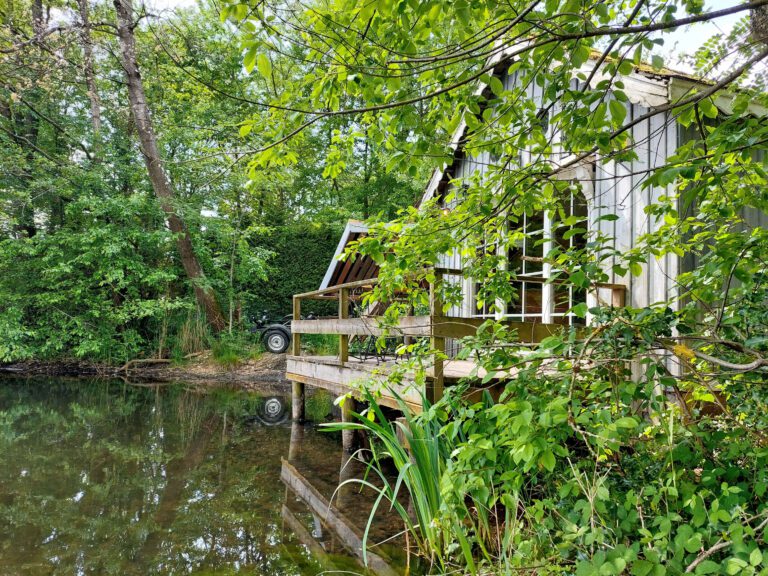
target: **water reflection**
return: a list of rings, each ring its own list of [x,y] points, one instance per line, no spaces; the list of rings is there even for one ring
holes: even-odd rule
[[[342,455],[340,439],[309,426],[266,425],[259,419],[269,398],[283,398],[283,390],[269,390],[266,397],[225,390],[198,390],[181,386],[136,386],[95,381],[11,380],[0,380],[0,566],[0,574],[213,574],[314,575],[329,567],[361,574],[360,562],[347,553],[356,546],[343,543],[345,532],[334,534],[332,527],[341,526],[331,516],[318,514],[319,502],[328,501],[339,481]],[[370,498],[354,489],[340,493],[332,509],[338,518],[353,518],[364,525]],[[282,487],[290,465],[305,482],[300,489]],[[332,399],[314,399],[317,413],[330,408]],[[386,548],[375,551],[387,564],[398,561]],[[376,527],[375,538],[383,539],[387,526]],[[316,501],[296,497],[316,493]],[[360,526],[349,532],[359,538]]]
[[[286,496],[282,514],[285,524],[315,555],[328,570],[339,570],[332,562],[332,555],[344,553],[353,555],[363,567],[363,537],[370,511],[377,494],[373,489],[362,490],[358,484],[344,482],[352,478],[364,478],[366,465],[337,445],[332,454],[321,454],[311,449],[305,426],[294,423],[291,428],[288,458],[282,461],[280,478],[286,487]],[[403,573],[402,567],[406,564],[402,539],[393,538],[402,528],[402,524],[395,514],[386,514],[387,506],[383,506],[369,530],[367,561],[367,572],[381,576],[395,576]],[[335,470],[328,465],[335,461],[337,465]],[[366,479],[372,483],[374,479],[370,474]]]

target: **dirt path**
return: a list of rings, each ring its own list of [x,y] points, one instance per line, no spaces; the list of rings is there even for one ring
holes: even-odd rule
[[[269,382],[279,386],[288,384],[285,380],[285,355],[264,353],[257,359],[242,362],[232,369],[226,369],[212,359],[209,353],[204,353],[179,365],[163,361],[154,362],[145,360],[119,367],[71,361],[51,362],[24,362],[0,366],[0,373],[19,376],[43,376],[123,378],[132,381],[155,382],[183,382],[221,384],[231,384],[249,388]]]

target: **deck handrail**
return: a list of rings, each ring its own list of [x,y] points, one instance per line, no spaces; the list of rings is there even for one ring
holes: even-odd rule
[[[340,290],[345,289],[349,290],[379,284],[379,278],[371,278],[373,279],[362,280],[336,285],[326,288],[307,292],[293,295],[293,299],[312,299],[319,296],[332,295],[333,299],[337,299]]]
[[[296,294],[292,297],[295,299],[314,299],[320,297],[329,296],[334,300],[338,299],[340,291],[343,289],[351,290],[370,286],[371,287],[379,283],[379,278],[372,278],[332,286],[322,289]],[[518,275],[511,281],[516,282],[520,282],[541,284],[545,284],[549,283],[558,285],[571,284],[567,278],[546,278],[538,276],[522,275]],[[625,284],[597,282],[598,283],[591,283],[589,288],[596,289],[602,289],[626,292],[627,288]],[[463,271],[457,269],[447,268],[435,268],[434,270],[446,275],[462,275]]]

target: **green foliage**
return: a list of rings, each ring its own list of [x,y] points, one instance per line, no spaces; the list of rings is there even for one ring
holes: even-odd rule
[[[334,399],[330,392],[319,388],[314,390],[305,397],[305,411],[307,416],[310,421],[318,423],[326,421],[332,416],[334,404]]]
[[[342,484],[359,484],[373,489],[378,495],[370,514],[364,536],[364,546],[367,551],[368,532],[380,505],[386,500],[399,515],[418,546],[434,561],[442,565],[447,542],[452,539],[451,531],[457,526],[451,524],[445,525],[441,522],[441,512],[443,501],[440,483],[445,471],[445,464],[450,454],[450,447],[441,437],[438,422],[416,419],[404,402],[400,402],[406,421],[390,423],[371,395],[366,392],[366,399],[371,405],[366,415],[355,414],[356,422],[325,424],[329,430],[348,429],[365,431],[372,439],[369,471],[377,475],[382,484],[380,488],[367,479],[351,479]],[[384,471],[386,459],[391,459],[399,474],[395,480],[389,479]],[[406,496],[413,514],[402,503]],[[404,436],[405,444],[401,443],[398,437],[398,431]]]
[[[208,336],[195,319],[194,289],[180,264],[177,250],[150,187],[132,126],[122,70],[112,55],[119,53],[115,36],[103,26],[92,27],[94,73],[102,131],[97,135],[86,85],[86,62],[77,3],[40,1],[9,4],[0,21],[0,268],[0,360],[76,358],[119,363],[136,356],[169,356],[180,359],[205,347]],[[262,138],[261,119],[252,103],[273,97],[276,78],[297,72],[283,61],[272,62],[261,49],[249,51],[247,66],[258,78],[244,76],[240,53],[234,47],[228,25],[219,22],[217,4],[205,1],[192,8],[140,21],[136,28],[137,56],[165,166],[175,191],[174,207],[187,226],[207,284],[218,296],[230,331],[242,330],[265,309],[279,317],[291,312],[291,294],[317,288],[330,261],[345,219],[381,213],[389,216],[415,198],[418,185],[383,169],[389,152],[382,146],[351,136],[348,121],[326,122],[297,146],[293,161],[243,168]],[[111,1],[87,2],[93,22],[112,23],[115,16]],[[35,37],[33,10],[41,4],[43,27],[61,26],[61,31],[29,44],[24,39]],[[345,170],[323,176],[331,144]]]
[[[263,348],[260,342],[249,332],[235,332],[231,334],[222,334],[213,344],[211,348],[213,359],[223,367],[228,370],[232,370],[238,367],[243,361],[256,358],[263,352]]]
[[[4,327],[8,336],[0,347],[0,361],[12,361],[34,356],[45,359],[66,355],[117,362],[124,361],[147,349],[152,342],[154,333],[164,317],[189,305],[182,299],[170,296],[170,287],[176,276],[166,251],[172,239],[165,230],[148,233],[143,223],[161,220],[153,201],[142,193],[114,200],[86,196],[68,205],[65,214],[72,222],[56,234],[40,234],[22,240],[6,239],[0,242],[0,303]]]
[[[301,337],[302,347],[308,354],[317,355],[334,355],[338,354],[339,341],[338,336],[325,334],[306,334]]]
[[[267,310],[271,317],[279,318],[292,313],[292,298],[294,294],[310,291],[318,288],[333,257],[341,232],[342,222],[332,225],[306,223],[275,227],[270,234],[262,242],[273,250],[276,255],[269,261],[270,269],[268,279],[256,282],[253,291],[253,297],[247,309],[251,316],[260,316],[262,311]],[[302,315],[311,312],[329,314],[334,309],[329,305],[309,303],[306,309],[302,309]]]

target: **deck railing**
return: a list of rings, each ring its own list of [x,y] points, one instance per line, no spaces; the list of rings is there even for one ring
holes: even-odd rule
[[[354,291],[371,289],[378,283],[378,279],[362,280],[295,295],[293,299],[292,356],[301,356],[301,334],[322,334],[338,336],[339,362],[342,366],[348,362],[350,337],[380,336],[385,335],[430,339],[431,349],[435,351],[432,374],[428,381],[427,397],[431,402],[442,397],[444,382],[444,356],[446,348],[446,339],[456,339],[474,335],[486,319],[457,317],[444,314],[439,287],[445,275],[460,275],[462,271],[436,267],[434,271],[434,281],[429,284],[429,314],[402,316],[395,326],[386,324],[381,316],[349,317],[350,300]],[[529,321],[521,322],[502,320],[508,327],[516,331],[520,340],[524,342],[537,342],[562,330],[563,325]],[[338,317],[313,319],[302,319],[302,303],[306,300],[336,300],[338,304]],[[626,287],[620,284],[596,283],[589,288],[595,294],[607,291],[610,295],[610,306],[624,307],[626,299]],[[515,280],[534,283],[546,283],[546,278],[520,276]],[[303,386],[294,382],[294,398],[298,394],[303,408]],[[303,409],[299,414],[294,401],[294,418],[303,419]],[[558,284],[567,284],[567,280],[554,280]]]

